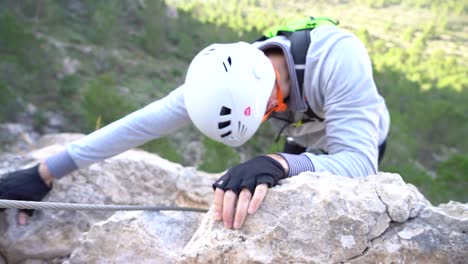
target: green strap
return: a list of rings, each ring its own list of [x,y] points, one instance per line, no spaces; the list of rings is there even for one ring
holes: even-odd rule
[[[320,17],[316,18],[310,17],[294,20],[283,26],[275,26],[268,29],[264,32],[264,37],[270,38],[278,35],[280,31],[287,32],[292,32],[300,30],[309,29],[313,29],[319,26],[328,25],[338,26],[339,22],[328,17]]]

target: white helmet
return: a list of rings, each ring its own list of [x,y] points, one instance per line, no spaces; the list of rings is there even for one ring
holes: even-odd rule
[[[236,147],[245,143],[256,131],[260,125],[264,116],[269,98],[275,84],[275,73],[272,63],[260,50],[245,42],[239,42],[230,44],[213,44],[204,49],[195,56],[190,65],[186,76],[184,96],[186,108],[192,121],[199,130],[210,138],[230,146]]]

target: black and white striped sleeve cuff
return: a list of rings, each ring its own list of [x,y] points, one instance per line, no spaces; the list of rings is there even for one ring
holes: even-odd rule
[[[291,154],[285,153],[277,153],[277,154],[282,156],[287,162],[289,167],[288,175],[286,176],[290,177],[295,176],[303,172],[308,171],[316,171],[312,162],[307,156],[302,154],[298,155]]]

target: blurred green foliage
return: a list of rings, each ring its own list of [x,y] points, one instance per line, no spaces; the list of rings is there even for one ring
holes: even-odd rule
[[[89,38],[94,44],[103,45],[109,44],[115,41],[118,41],[118,34],[123,32],[119,32],[118,20],[123,14],[122,10],[123,10],[122,1],[102,0],[99,1],[87,1],[86,5],[92,7],[90,14],[90,20],[92,27],[86,27],[86,31]]]
[[[455,155],[450,158],[442,163],[438,164],[437,173],[438,177],[436,177],[433,181],[429,195],[433,202],[437,204],[448,201],[454,197],[459,197],[466,202],[468,185],[467,177],[468,165],[468,155]]]
[[[183,160],[181,155],[178,150],[177,145],[176,143],[175,143],[167,137],[163,137],[165,138],[159,138],[151,141],[147,143],[140,147],[143,149],[150,152],[155,152],[159,154],[160,156],[173,162],[179,163],[183,163]]]
[[[205,148],[203,155],[203,162],[198,168],[205,171],[217,172],[221,172],[232,166],[236,165],[240,162],[240,158],[236,150],[221,143],[212,140],[206,137],[203,137],[203,144]]]
[[[144,50],[153,56],[159,57],[166,52],[166,44],[167,46],[166,33],[165,20],[167,19],[165,15],[167,7],[163,1],[146,1],[147,5],[143,13],[143,20],[145,21],[145,25],[143,33],[141,37],[141,44]]]
[[[0,122],[5,122],[9,120],[11,116],[15,113],[19,107],[17,106],[16,97],[12,90],[3,83],[0,80],[0,95],[1,93],[0,100],[1,109],[0,114]]]
[[[307,15],[323,15],[334,16],[342,21],[342,27],[355,33],[367,47],[374,66],[375,80],[390,109],[392,125],[387,152],[380,170],[399,173],[409,182],[413,183],[434,203],[456,200],[468,202],[467,184],[468,180],[468,141],[464,139],[468,133],[468,56],[464,41],[467,12],[467,1],[391,0],[313,1],[299,0],[292,2],[273,0],[209,1],[193,0],[141,1],[83,0],[69,1],[47,0],[2,0],[0,6],[0,122],[13,122],[30,102],[38,107],[35,123],[38,129],[46,124],[45,111],[58,111],[69,121],[63,131],[91,132],[99,119],[102,126],[122,117],[130,112],[163,96],[182,83],[190,59],[203,47],[214,42],[253,41],[268,27],[283,23],[290,19]],[[203,162],[199,168],[210,172],[219,172],[241,161],[263,153],[281,151],[284,140],[273,142],[277,135],[266,123],[247,144],[234,150],[207,139],[196,133],[188,139],[175,135],[149,142],[142,147],[175,162],[183,163],[182,144],[188,144],[182,140],[200,140],[204,146]],[[79,63],[71,73],[64,70],[65,58],[75,58]]]
[[[87,133],[106,125],[135,110],[136,109],[126,97],[118,91],[114,78],[110,75],[101,75],[89,82],[88,86],[84,91],[82,106],[86,120]]]

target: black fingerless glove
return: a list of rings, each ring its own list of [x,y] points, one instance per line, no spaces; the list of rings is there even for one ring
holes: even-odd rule
[[[230,189],[238,195],[243,188],[246,188],[250,190],[251,194],[253,194],[257,185],[265,183],[267,184],[269,188],[278,184],[279,180],[286,177],[286,172],[282,165],[274,159],[268,156],[260,156],[233,167],[228,170],[228,172],[218,179],[213,185],[213,189],[219,188],[225,191]]]
[[[43,199],[50,191],[51,187],[47,186],[46,184],[40,176],[38,171],[39,165],[27,169],[21,170],[10,173],[0,179],[0,199],[18,200],[31,201],[39,201]],[[33,214],[33,210],[20,210],[31,216]],[[0,208],[0,211],[6,210],[4,208]]]

